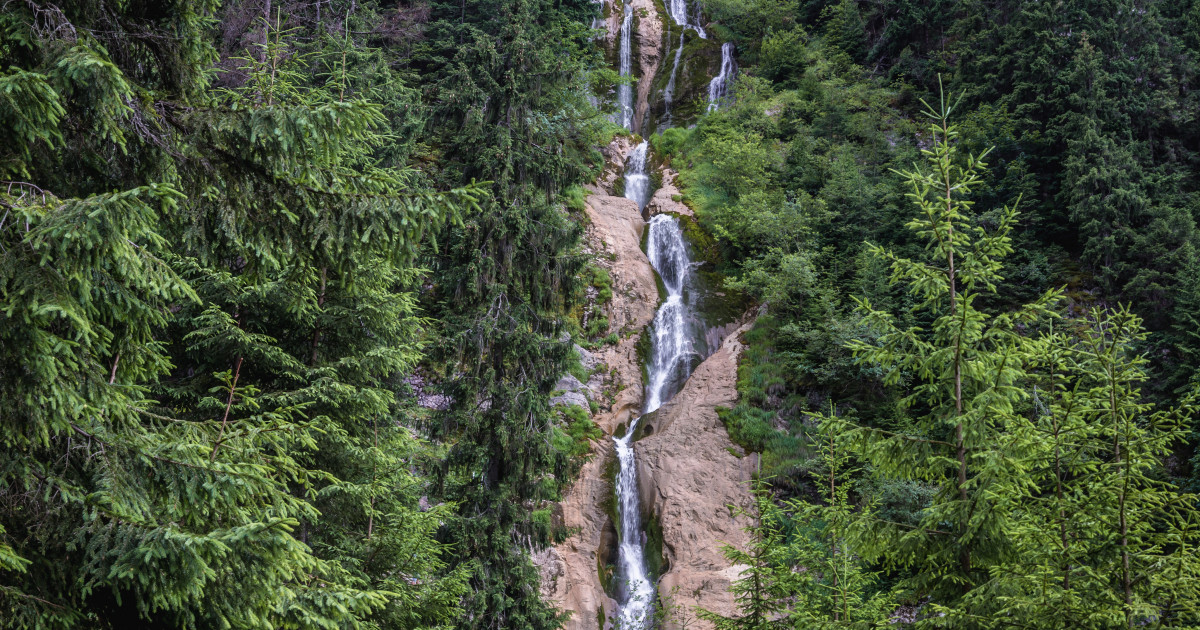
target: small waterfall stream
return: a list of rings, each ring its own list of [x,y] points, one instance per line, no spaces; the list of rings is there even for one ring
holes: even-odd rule
[[[684,295],[692,268],[678,219],[669,215],[656,215],[649,223],[647,252],[651,265],[659,274],[668,295],[657,312],[651,328],[653,333],[646,391],[646,400],[643,413],[655,411],[675,394],[690,374],[697,353],[692,349],[695,332],[688,324],[694,320],[691,304]]]
[[[706,33],[700,23],[700,8],[699,3],[696,3],[693,14],[689,16],[687,0],[669,0],[668,11],[676,24],[688,28],[692,28],[703,40],[707,37]]]
[[[671,110],[673,103],[674,92],[679,63],[683,51],[686,28],[680,34],[679,45],[675,54],[671,73],[663,94],[664,108],[664,114],[659,126],[661,128],[669,128],[671,125]]]
[[[708,111],[712,111],[718,108],[722,99],[727,95],[729,82],[737,70],[733,55],[735,47],[732,42],[725,42],[722,46],[722,61],[719,75],[710,80],[708,96]]]
[[[619,619],[619,629],[624,630],[641,630],[647,627],[652,615],[655,589],[650,580],[648,567],[645,557],[635,460],[632,443],[639,417],[632,422],[625,436],[614,439],[619,468],[616,482],[617,504],[620,521],[620,536],[618,554],[618,568],[624,580],[623,598]]]
[[[701,39],[706,39],[707,35],[700,23],[700,7],[698,1],[695,5],[694,15],[689,15],[686,0],[670,0],[668,10],[674,22],[679,26],[683,27],[680,33],[679,44],[675,53],[671,73],[663,94],[664,108],[664,114],[659,125],[660,128],[667,128],[671,126],[671,110],[674,98],[674,93],[677,73],[685,42],[685,36],[688,29],[694,30]]]
[[[623,18],[620,29],[619,40],[619,75],[623,78],[629,77],[632,72],[632,34],[633,12],[631,4],[627,1],[624,6]],[[632,84],[622,83],[617,87],[618,97],[618,104],[620,109],[619,120],[620,124],[627,129],[632,130],[632,126],[634,113]]]
[[[636,145],[630,153],[626,164],[624,197],[638,203],[639,211],[644,209],[650,199],[650,178],[646,169],[648,142],[643,140],[640,144]]]

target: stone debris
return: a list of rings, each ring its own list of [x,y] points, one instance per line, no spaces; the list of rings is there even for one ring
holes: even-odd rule
[[[449,409],[453,401],[451,397],[439,393],[427,391],[429,387],[424,377],[419,374],[411,374],[404,379],[404,382],[412,388],[416,397],[418,405],[424,408],[443,411]]]

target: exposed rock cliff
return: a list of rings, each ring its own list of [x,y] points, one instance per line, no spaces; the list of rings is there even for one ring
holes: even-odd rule
[[[660,13],[653,0],[631,0],[632,6],[635,12],[636,26],[635,30],[634,49],[638,64],[634,124],[634,131],[645,134],[648,127],[649,98],[657,76],[662,66],[664,50],[664,22],[665,16]]]
[[[661,525],[664,572],[659,581],[659,594],[673,602],[691,630],[703,630],[712,626],[694,617],[696,605],[725,615],[734,612],[734,599],[728,588],[742,569],[729,564],[721,550],[723,543],[746,548],[745,518],[735,518],[729,506],[750,507],[749,483],[758,463],[757,454],[742,456],[742,450],[731,442],[715,408],[733,406],[737,399],[736,382],[737,365],[743,346],[739,338],[753,323],[748,321],[726,338],[720,349],[696,368],[683,389],[651,418],[643,418],[645,436],[635,444],[643,512]],[[682,627],[679,619],[667,622],[666,629]]]
[[[587,232],[588,244],[598,255],[597,262],[608,269],[613,282],[613,299],[609,309],[610,332],[619,333],[619,342],[596,353],[594,357],[603,363],[607,373],[593,399],[601,402],[601,409],[593,418],[606,434],[605,438],[592,444],[591,459],[583,466],[578,480],[565,494],[558,516],[565,527],[576,532],[569,539],[535,558],[542,570],[543,594],[560,607],[573,613],[565,628],[569,630],[593,630],[602,627],[601,620],[615,613],[617,603],[606,595],[599,575],[613,561],[612,554],[616,540],[616,530],[607,511],[613,500],[614,490],[605,470],[613,456],[611,435],[640,411],[643,397],[642,371],[636,348],[638,335],[653,318],[659,295],[652,269],[640,246],[644,223],[635,201],[603,194],[593,194],[587,198],[587,214],[591,222]]]
[[[678,174],[670,168],[662,168],[662,184],[654,193],[646,208],[648,214],[653,215],[665,213],[689,216],[693,216],[692,210],[680,200],[682,195],[675,182]]]

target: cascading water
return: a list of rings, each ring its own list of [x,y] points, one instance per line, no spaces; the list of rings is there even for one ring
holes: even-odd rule
[[[657,313],[652,326],[652,345],[643,415],[655,411],[675,393],[687,378],[697,357],[688,324],[691,319],[690,306],[684,295],[692,265],[689,259],[678,220],[668,215],[657,215],[649,223],[647,251],[652,267],[657,271],[666,290],[667,297]],[[619,627],[623,630],[641,630],[650,627],[653,614],[654,588],[650,581],[644,550],[636,468],[632,440],[641,417],[633,421],[623,437],[614,439],[619,465],[616,488],[621,526],[618,562],[625,585]]]
[[[648,142],[644,140],[631,151],[626,165],[624,197],[638,203],[639,211],[644,209],[650,197],[650,179],[646,169]]]
[[[722,45],[722,60],[720,73],[710,81],[709,87],[707,111],[712,111],[718,108],[722,99],[726,96],[730,80],[736,71],[736,67],[734,59],[734,43],[727,42]]]
[[[706,39],[707,35],[700,23],[700,10],[699,3],[696,3],[694,16],[689,16],[686,0],[670,0],[668,10],[674,22],[683,28],[680,34],[679,44],[676,50],[669,80],[663,94],[664,106],[664,115],[659,126],[664,129],[671,125],[671,112],[677,73],[684,46],[686,33],[688,29],[694,30],[701,39]]]
[[[642,529],[635,463],[632,441],[639,418],[633,421],[624,437],[614,439],[619,468],[616,483],[620,524],[620,541],[618,553],[618,566],[624,581],[624,598],[619,617],[621,630],[641,630],[647,627],[653,612],[654,588],[650,581],[641,534]]]
[[[631,4],[627,1],[624,6],[624,10],[619,37],[619,75],[623,78],[630,77],[632,70],[632,34],[633,12]],[[627,129],[632,130],[633,114],[634,116],[632,85],[623,81],[618,87],[618,102],[620,109],[620,124]]]
[[[621,603],[618,624],[622,630],[644,630],[653,627],[655,589],[646,560],[633,440],[636,430],[644,415],[655,411],[680,389],[703,354],[696,351],[696,344],[706,347],[703,335],[697,336],[693,325],[696,319],[695,291],[689,291],[692,266],[678,219],[668,215],[657,215],[648,223],[647,256],[665,286],[666,296],[651,325],[651,354],[647,369],[647,383],[643,416],[633,420],[624,436],[614,439],[619,468],[616,480],[617,505],[620,528],[618,551],[618,569],[622,586],[617,596]],[[683,27],[671,74],[664,93],[665,113],[660,129],[669,127],[675,82],[688,28],[694,30],[700,38],[707,38],[701,25],[699,4],[690,16],[687,0],[669,0],[668,11],[677,25]],[[648,142],[642,141],[630,152],[626,164],[624,197],[636,201],[640,211],[645,208],[651,193],[647,162]],[[622,78],[631,75],[631,53],[632,10],[626,3],[620,36],[619,71]],[[618,90],[622,126],[632,130],[633,107],[631,86],[621,85]],[[732,72],[732,43],[722,47],[723,59],[717,99],[724,94],[724,86]],[[713,99],[715,80],[710,86],[710,103]]]
[[[664,108],[664,115],[659,126],[662,128],[668,128],[671,124],[671,110],[673,103],[673,96],[678,68],[684,45],[684,37],[686,33],[686,28],[680,34],[679,46],[676,51],[671,73],[667,84],[663,94]]]
[[[604,28],[605,23],[602,16],[605,5],[606,7],[607,0],[593,0],[593,3],[600,6],[599,13],[601,14],[593,18],[591,23],[590,28],[594,30]],[[603,37],[602,33],[595,35],[594,39],[599,39]]]
[[[678,25],[695,30],[701,39],[706,39],[706,33],[700,24],[699,5],[700,4],[696,3],[694,15],[689,15],[687,1],[685,0],[669,0],[668,11],[675,22]]]
[[[690,374],[696,354],[693,348],[693,332],[688,325],[692,320],[691,305],[685,298],[684,294],[692,267],[678,220],[670,215],[656,215],[649,223],[647,251],[651,266],[658,272],[668,296],[657,312],[652,325],[653,332],[644,413],[655,411],[674,394]]]

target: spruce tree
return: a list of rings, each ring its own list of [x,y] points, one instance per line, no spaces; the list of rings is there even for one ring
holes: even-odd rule
[[[1176,409],[1157,410],[1141,397],[1140,386],[1146,379],[1146,359],[1136,353],[1145,336],[1139,319],[1125,307],[1078,322],[1064,322],[1070,334],[1059,332],[1048,338],[1041,361],[1045,375],[1035,398],[1034,418],[1015,428],[1033,445],[1027,467],[1037,486],[1023,502],[1023,518],[1013,533],[1019,548],[1014,559],[993,573],[990,583],[970,596],[1002,603],[989,628],[1061,628],[1194,627],[1200,599],[1194,578],[1198,571],[1195,496],[1184,494],[1161,477],[1160,463],[1186,435],[1184,423],[1194,404],[1189,396]]]
[[[1018,214],[1013,206],[1002,209],[995,229],[989,233],[975,223],[969,194],[982,180],[985,155],[962,158],[955,147],[957,128],[948,121],[954,107],[944,96],[937,109],[927,106],[933,147],[924,151],[928,167],[903,173],[912,189],[908,196],[920,212],[907,226],[926,243],[926,256],[920,260],[902,258],[876,245],[870,251],[890,262],[893,285],[904,285],[918,303],[913,316],[924,325],[898,328],[896,314],[875,310],[867,300],[859,300],[859,313],[879,334],[877,342],[855,340],[849,345],[862,362],[883,368],[887,384],[904,387],[909,393],[901,402],[914,413],[907,427],[894,433],[837,420],[840,431],[855,437],[859,451],[879,478],[923,481],[937,485],[938,491],[915,527],[872,519],[858,538],[864,558],[909,575],[900,583],[904,592],[914,598],[930,597],[940,605],[952,607],[985,579],[991,569],[1009,560],[1014,552],[1010,532],[1015,523],[1014,501],[1025,493],[1029,484],[1020,462],[1024,446],[1006,431],[1018,419],[1016,405],[1028,397],[1022,388],[1036,346],[1027,329],[1048,316],[1059,295],[1054,290],[1016,311],[994,313],[983,309],[997,298],[1003,258],[1011,252],[1010,234]]]
[[[470,570],[470,589],[458,627],[551,628],[558,625],[560,613],[541,600],[529,551],[550,542],[550,529],[532,518],[532,512],[557,499],[570,470],[568,454],[556,449],[551,440],[557,416],[548,403],[553,386],[565,371],[572,344],[567,342],[562,317],[584,261],[578,249],[580,227],[569,219],[558,193],[585,179],[600,115],[585,99],[587,63],[602,63],[594,53],[588,25],[596,6],[588,2],[549,3],[536,0],[472,0],[436,5],[430,30],[431,64],[436,64],[433,123],[447,140],[444,148],[449,177],[489,181],[492,195],[460,225],[449,226],[438,237],[444,249],[426,259],[434,272],[435,289],[428,296],[430,310],[442,323],[432,352],[453,405],[434,425],[435,438],[446,442],[449,449],[438,479],[442,496],[458,505],[461,516],[444,533],[454,550],[453,566]]]
[[[704,609],[699,610],[699,618],[711,621],[718,630],[764,630],[792,627],[786,618],[790,609],[789,599],[798,591],[801,578],[793,572],[790,549],[784,531],[784,513],[774,500],[767,485],[757,481],[753,490],[754,506],[752,511],[739,509],[738,513],[749,521],[744,529],[751,539],[745,552],[729,544],[722,547],[725,557],[735,566],[745,566],[731,588],[739,615],[727,617]]]
[[[359,94],[310,85],[281,20],[262,25],[269,37],[245,58],[247,81],[225,90],[212,90],[211,19],[216,2],[108,3],[82,1],[5,7],[1,118],[15,123],[0,155],[4,182],[0,226],[2,330],[0,454],[0,615],[14,627],[358,627],[377,624],[435,625],[455,616],[462,574],[442,574],[434,533],[448,508],[421,513],[412,461],[423,449],[401,425],[397,377],[417,361],[422,322],[414,312],[412,263],[428,233],[478,200],[478,187],[442,193],[415,186],[414,172],[378,164],[374,154],[386,141],[382,107]]]

